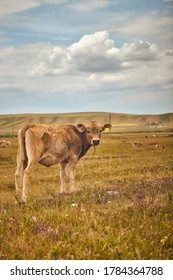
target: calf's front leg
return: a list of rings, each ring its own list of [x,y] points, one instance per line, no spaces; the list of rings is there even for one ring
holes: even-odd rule
[[[77,157],[73,157],[69,162],[69,169],[70,185],[70,192],[73,193],[75,192],[75,169],[77,162]]]
[[[67,179],[67,170],[66,172],[67,163],[65,162],[60,162],[60,168],[61,166],[60,173],[61,184],[60,189],[60,194],[64,193]]]

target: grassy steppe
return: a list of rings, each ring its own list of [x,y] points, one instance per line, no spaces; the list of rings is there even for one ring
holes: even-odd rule
[[[96,156],[91,149],[85,157],[78,162],[76,173],[76,181],[77,195],[58,195],[60,182],[58,165],[48,168],[37,165],[34,171],[27,205],[17,205],[15,201],[14,176],[16,165],[17,139],[11,139],[12,145],[7,148],[0,148],[0,259],[173,259],[173,142],[171,137],[167,137],[159,132],[154,140],[149,133],[146,139],[144,134],[135,134],[119,135],[104,134],[100,145],[96,150]],[[148,149],[149,142],[156,142],[160,145],[155,149]],[[139,148],[135,148],[130,144],[134,141],[138,141],[144,145]]]

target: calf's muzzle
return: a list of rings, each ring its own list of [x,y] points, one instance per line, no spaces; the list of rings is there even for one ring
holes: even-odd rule
[[[92,145],[95,146],[99,145],[100,141],[100,139],[98,138],[93,138],[91,142]]]

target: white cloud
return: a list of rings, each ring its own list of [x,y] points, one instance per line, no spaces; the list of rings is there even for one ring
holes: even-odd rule
[[[144,42],[140,40],[141,41],[136,41],[132,43],[125,43],[121,49],[120,52],[120,56],[124,59],[135,60],[133,59],[146,60],[153,59],[157,56],[158,52],[158,47],[156,44],[152,43],[152,44],[148,42]]]
[[[122,91],[136,88],[157,87],[167,90],[171,90],[173,77],[172,68],[173,59],[172,50],[161,52],[156,45],[147,42],[139,41],[124,44],[121,48],[116,48],[113,41],[110,37],[108,32],[102,31],[89,35],[85,35],[77,42],[68,47],[48,44],[35,44],[26,46],[2,48],[0,54],[1,65],[0,86],[0,94],[3,95],[8,91],[12,95],[18,91],[21,99],[21,92],[39,98],[50,95],[52,99],[56,96],[69,96],[75,96],[76,93],[85,96],[86,93],[90,95],[96,92],[103,93],[108,91],[114,94],[117,90]]]
[[[109,15],[109,17],[107,20],[107,30],[112,33],[113,32],[117,33],[124,37],[132,38],[132,40],[139,40],[155,42],[160,45],[158,46],[163,49],[168,48],[172,46],[173,38],[173,21],[171,13],[171,9],[166,8],[162,11],[156,10],[145,13],[130,13],[126,12],[121,15],[119,12],[113,16],[113,13]]]
[[[106,7],[110,4],[110,0],[101,0],[97,1],[89,0],[75,1],[77,2],[73,3],[72,4],[70,0],[1,0],[0,3],[0,18],[4,18],[8,16],[13,14],[20,13],[29,9],[35,8],[40,6],[43,4],[57,4],[66,3],[66,6],[72,9],[80,12],[83,11],[89,11],[97,9]]]
[[[19,13],[27,10],[30,9],[37,7],[45,3],[51,4],[49,3],[56,3],[58,4],[66,1],[62,0],[1,0],[0,3],[0,18],[4,18],[9,15],[16,14],[14,13]]]
[[[106,31],[100,31],[102,32],[97,32],[93,34],[83,36],[79,41],[79,42],[72,44],[69,48],[69,49],[72,54],[72,56],[80,53],[85,55],[89,53],[90,52],[96,55],[98,54],[100,55],[104,55],[106,50],[112,48],[114,44],[113,40],[109,39],[109,33]]]
[[[106,7],[110,4],[110,0],[101,0],[97,1],[89,0],[84,0],[80,1],[77,1],[74,3],[66,5],[70,8],[75,10],[79,12],[88,12],[92,10],[98,9]]]
[[[127,22],[122,22],[117,26],[111,26],[113,27],[109,29],[112,31],[118,31],[123,34],[127,35],[142,36],[147,36],[151,35],[160,34],[161,30],[159,29],[162,29],[166,27],[170,27],[173,26],[173,24],[172,17],[159,15],[149,14],[148,14],[138,17],[132,19]]]
[[[14,93],[16,89],[19,90],[26,90],[26,89],[31,87],[31,82],[29,78],[28,77],[28,68],[31,68],[37,55],[39,51],[43,46],[42,44],[34,44],[36,45],[32,45],[17,47],[11,47],[1,48],[0,57],[1,62],[0,69],[0,89],[2,94],[2,90],[8,90],[11,88]]]
[[[15,1],[7,0],[1,0],[0,7],[0,18],[3,18],[9,15],[21,12],[28,9],[39,6],[39,2],[36,0],[24,0],[26,1],[20,0],[13,0]]]
[[[106,68],[111,67],[112,61],[109,57],[109,52],[112,50],[116,51],[116,48],[114,48],[114,41],[109,38],[109,33],[106,31],[101,31],[90,35],[86,35],[81,38],[79,42],[73,44],[68,48],[69,54],[74,62],[74,65],[76,65],[76,69],[86,71],[102,71]]]
[[[109,38],[109,33],[106,31],[101,31],[93,34],[84,36],[77,42],[68,47],[56,46],[47,45],[43,48],[39,52],[37,56],[37,61],[33,65],[31,71],[31,76],[44,75],[54,75],[69,74],[77,72],[81,72],[85,73],[90,72],[112,72],[118,71],[124,68],[131,67],[132,64],[131,61],[136,60],[152,60],[156,58],[158,53],[158,48],[156,44],[152,44],[148,42],[138,41],[131,43],[127,43],[123,45],[121,49],[114,47],[114,41]]]

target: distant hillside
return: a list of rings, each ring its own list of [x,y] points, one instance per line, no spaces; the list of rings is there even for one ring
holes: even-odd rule
[[[0,115],[0,135],[16,135],[18,130],[26,123],[35,123],[56,124],[54,123],[62,124],[69,123],[73,124],[80,123],[87,123],[91,121],[91,120],[95,120],[100,123],[109,123],[110,120],[112,125],[113,125],[112,132],[122,132],[137,131],[135,132],[144,131],[173,131],[173,113],[170,113],[158,115],[144,115],[126,114],[103,112],[80,112],[78,113],[74,113],[40,114],[24,114],[4,115]]]

